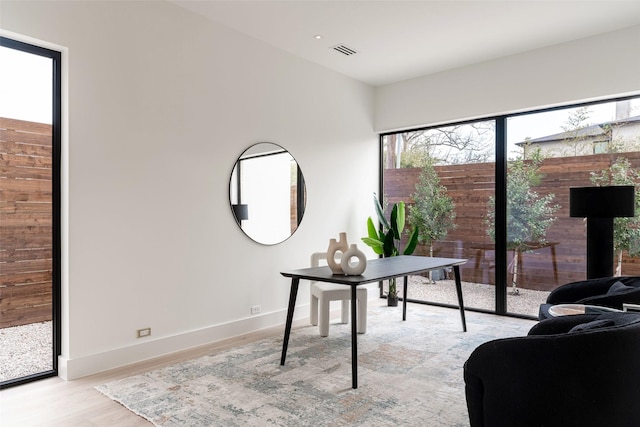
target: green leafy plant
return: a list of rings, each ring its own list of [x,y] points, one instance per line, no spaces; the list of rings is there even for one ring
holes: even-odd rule
[[[416,247],[418,239],[418,227],[414,228],[409,234],[409,237],[403,251],[400,247],[405,227],[405,202],[394,203],[391,209],[389,219],[385,218],[384,209],[374,193],[374,205],[380,225],[380,229],[377,228],[372,218],[368,217],[367,224],[368,236],[361,239],[365,244],[372,248],[375,253],[387,257],[397,256],[401,254],[405,255],[409,255],[413,253]],[[393,298],[397,298],[397,291],[395,279],[391,279],[389,283],[389,288],[388,295]]]
[[[614,219],[614,250],[617,255],[617,263],[615,271],[615,275],[620,276],[622,273],[622,255],[625,250],[630,257],[636,257],[640,255],[640,172],[633,168],[628,159],[619,156],[615,161],[608,169],[603,170],[598,173],[594,172],[591,173],[591,182],[598,186],[635,185],[635,205],[636,217],[623,217]]]

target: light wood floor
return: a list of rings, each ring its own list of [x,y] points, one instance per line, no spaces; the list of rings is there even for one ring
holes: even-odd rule
[[[46,379],[0,391],[0,427],[25,427],[29,426],[48,427],[76,427],[107,426],[112,427],[151,426],[152,424],[96,391],[94,387],[104,383],[187,360],[239,346],[272,336],[283,334],[283,326],[278,326],[227,340],[120,368],[72,381],[65,381],[57,377]],[[308,319],[294,322],[294,327],[308,324]]]

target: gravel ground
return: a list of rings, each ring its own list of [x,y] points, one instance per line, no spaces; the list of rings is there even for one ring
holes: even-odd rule
[[[52,370],[52,335],[51,322],[44,322],[22,326],[0,329],[0,381],[23,377],[32,374]],[[451,280],[439,280],[434,283],[430,283],[428,278],[420,276],[410,276],[408,297],[413,299],[458,305],[455,290],[455,282]],[[518,295],[507,294],[507,307],[509,312],[537,316],[539,305],[545,301],[549,292],[520,289]],[[495,292],[493,286],[466,282],[462,282],[463,294],[465,307],[481,308],[490,310],[494,309]],[[402,290],[402,280],[398,280],[398,291],[401,296]],[[385,283],[385,292],[388,287]]]
[[[428,278],[420,276],[409,276],[408,298],[418,300],[458,305],[454,280],[437,280],[434,284],[429,282]],[[524,289],[519,289],[519,295],[511,295],[511,290],[507,290],[507,312],[538,317],[539,305],[545,302],[549,292]],[[462,286],[464,303],[465,307],[471,307],[491,310],[495,310],[495,286],[462,281]],[[398,294],[402,295],[403,279],[397,280]],[[383,289],[387,291],[387,283]]]
[[[0,381],[18,378],[41,372],[52,370],[52,322],[43,322],[20,326],[0,329]]]

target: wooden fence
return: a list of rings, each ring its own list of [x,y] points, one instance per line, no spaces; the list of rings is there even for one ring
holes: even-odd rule
[[[640,152],[619,154],[604,154],[574,157],[552,158],[544,160],[540,170],[544,175],[542,183],[534,189],[541,195],[553,193],[557,204],[561,206],[556,213],[557,219],[547,234],[549,245],[526,253],[522,256],[518,281],[518,287],[541,290],[550,290],[562,284],[586,278],[586,223],[583,219],[569,217],[569,187],[591,186],[590,172],[606,169],[619,157],[626,157],[634,168],[640,168]],[[494,194],[495,171],[493,162],[480,164],[436,166],[438,175],[455,204],[457,228],[449,232],[445,241],[434,244],[437,255],[471,259],[461,269],[464,280],[478,283],[495,284],[495,255],[493,243],[487,234],[486,218],[489,197]],[[384,192],[390,203],[400,201],[411,202],[420,171],[419,167],[403,169],[388,169],[384,171]],[[640,275],[640,258],[630,258],[624,255],[622,269],[622,275]],[[416,253],[428,255],[428,248],[419,247]],[[508,262],[511,262],[513,254],[509,254]]]
[[[52,125],[0,118],[0,328],[51,320],[52,313]]]

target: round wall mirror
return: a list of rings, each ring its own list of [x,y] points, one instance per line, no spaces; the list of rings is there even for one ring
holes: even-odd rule
[[[296,231],[303,217],[306,201],[306,189],[303,175],[298,164],[291,154],[281,146],[271,143],[259,143],[250,147],[242,153],[236,162],[231,175],[229,187],[229,196],[232,213],[241,230],[250,238],[258,243],[269,245],[280,243],[288,238]]]

